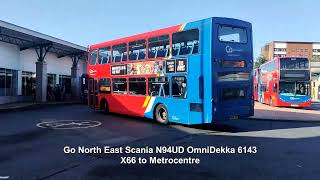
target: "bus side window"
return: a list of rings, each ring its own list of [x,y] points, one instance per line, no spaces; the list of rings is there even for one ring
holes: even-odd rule
[[[107,47],[99,49],[98,60],[99,58],[99,64],[105,64],[110,63],[111,56],[111,52],[110,47]]]
[[[120,44],[112,46],[112,52],[113,62],[119,62],[126,61],[127,59],[127,47],[126,43],[122,43],[124,44]]]
[[[163,57],[167,57],[169,54],[169,35],[161,35],[163,36],[153,37],[148,39],[148,58],[154,58]]]
[[[142,40],[138,40],[130,42],[129,43],[129,60],[142,60],[146,58],[146,40],[144,39],[140,39]]]
[[[99,93],[110,94],[111,92],[111,85],[110,78],[102,78],[100,79],[99,80]]]
[[[169,79],[166,77],[158,77],[154,78],[149,78],[148,81],[148,92],[150,96],[160,96],[164,97],[169,96]]]
[[[95,65],[96,64],[97,54],[97,50],[95,49],[91,50],[90,51],[90,55],[89,64],[91,65]]]
[[[126,78],[115,78],[113,79],[112,80],[112,88],[113,94],[127,94],[127,82]]]
[[[146,95],[146,79],[144,78],[129,78],[129,94],[132,95]]]
[[[173,56],[184,55],[195,54],[199,52],[198,47],[199,49],[199,30],[197,29],[193,29],[189,30],[175,33],[172,35],[172,41],[173,45],[172,54]]]
[[[172,79],[172,96],[178,98],[186,98],[187,94],[187,86],[186,77],[182,76],[173,76]]]

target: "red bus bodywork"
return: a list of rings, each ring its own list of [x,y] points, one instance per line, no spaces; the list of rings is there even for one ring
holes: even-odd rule
[[[110,106],[108,107],[110,112],[115,112],[117,113],[143,117],[150,99],[150,96],[130,96],[123,94],[112,95],[110,94],[98,94],[94,99],[95,108],[100,110],[100,103],[102,99],[106,99]],[[109,46],[111,47],[116,44],[127,43],[131,41],[142,39],[146,39],[157,36],[165,34],[170,34],[170,35],[183,29],[183,24],[178,25],[158,30],[136,35],[101,43],[94,45],[90,46],[90,49],[97,49]],[[88,62],[88,71],[89,77],[94,78],[90,80],[101,78],[101,77],[108,78],[129,78],[141,77],[141,75],[133,76],[135,75],[120,75],[122,76],[110,75],[111,64],[112,66],[116,63],[101,64],[91,65]],[[155,60],[155,58],[148,58],[148,53],[146,53],[146,60],[136,60],[133,62],[144,62],[150,60]],[[157,74],[150,74],[148,75],[143,75],[144,78],[153,77]],[[98,88],[97,82],[90,82],[89,78],[89,85],[97,86]],[[116,62],[117,65],[129,63],[126,61],[124,62]],[[170,45],[172,45],[172,40],[170,37]],[[166,59],[164,58],[157,58],[157,60]],[[148,49],[148,43],[146,43],[146,49]],[[146,90],[148,90],[148,83],[146,86]],[[127,53],[128,55],[128,48]],[[111,57],[112,60],[112,54]]]
[[[292,96],[287,98],[283,98],[283,96],[281,96],[279,91],[280,87],[280,62],[282,58],[282,57],[277,57],[272,60],[271,60],[260,66],[259,71],[257,68],[255,71],[255,75],[254,79],[255,87],[257,86],[257,90],[256,88],[254,93],[255,97],[254,99],[262,103],[267,104],[271,106],[294,107],[310,107],[311,105],[310,88],[309,89],[309,95],[306,96],[304,101],[298,102],[293,101],[299,97],[294,97]],[[270,68],[270,70],[266,71],[265,71],[263,67],[273,67],[274,65],[274,68]],[[311,87],[311,83],[310,81],[311,77],[310,72],[309,73],[309,87]],[[283,57],[284,58],[301,58],[299,57]],[[310,70],[310,65],[309,67],[309,72]]]

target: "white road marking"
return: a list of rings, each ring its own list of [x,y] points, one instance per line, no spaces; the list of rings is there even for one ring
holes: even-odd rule
[[[102,123],[98,121],[82,120],[57,120],[55,121],[47,121],[36,124],[37,127],[42,128],[60,129],[73,129],[86,128],[90,128],[100,126]]]

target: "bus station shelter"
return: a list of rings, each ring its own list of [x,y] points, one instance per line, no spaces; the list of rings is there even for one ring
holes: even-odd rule
[[[72,43],[41,33],[3,21],[0,21],[0,104],[13,102],[22,101],[33,95],[33,99],[39,102],[46,102],[48,98],[48,89],[52,89],[54,86],[59,85],[68,91],[72,100],[80,98],[80,76],[86,72],[87,56],[87,48],[76,44]]]

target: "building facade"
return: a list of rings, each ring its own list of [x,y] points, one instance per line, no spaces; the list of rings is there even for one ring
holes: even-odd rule
[[[63,88],[66,100],[71,99],[72,93],[75,95],[73,88],[79,88],[78,80],[82,74],[87,72],[86,58],[83,56],[86,52],[86,48],[46,35],[21,27],[6,22],[0,21],[0,104],[22,101],[36,100],[35,96],[36,92],[41,92],[41,96],[38,100],[42,102],[54,100],[53,93],[54,88]],[[43,79],[42,83],[38,83],[39,79]],[[52,96],[48,96],[48,92],[52,92]],[[72,76],[73,68],[76,74]],[[41,59],[41,66],[38,65]]]
[[[275,57],[294,56],[306,57],[310,60],[315,60],[320,59],[320,42],[293,42],[287,41],[289,42],[281,41],[274,41],[269,43],[268,43],[264,46],[261,49],[261,53],[265,58],[269,60],[275,58]]]
[[[272,59],[276,57],[295,56],[304,57],[308,58],[310,62],[311,74],[312,78],[311,89],[311,95],[314,101],[315,100],[320,100],[320,42],[304,42],[284,41],[273,41],[269,43],[268,43],[261,48],[261,55],[265,57],[268,60]]]

